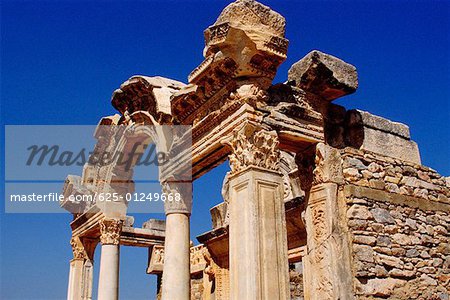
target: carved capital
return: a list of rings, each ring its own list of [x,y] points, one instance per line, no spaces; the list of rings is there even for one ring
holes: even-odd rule
[[[249,123],[245,123],[244,125],[234,131],[232,135],[222,143],[227,144],[232,149],[232,153],[229,155],[229,159],[231,170],[231,174],[235,174],[250,166],[254,166],[279,172],[280,151],[278,149],[278,138],[276,132],[266,130],[255,124]]]
[[[191,214],[192,206],[192,182],[188,181],[168,181],[163,183],[162,184],[162,190],[165,195],[165,201],[164,206],[166,215],[172,213],[176,213]]]
[[[83,245],[78,237],[72,237],[70,241],[70,244],[72,248],[73,254],[73,258],[76,259],[86,259],[87,257],[87,255]]]
[[[99,221],[101,235],[100,236],[100,240],[103,246],[104,245],[118,245],[120,241],[120,236],[122,229],[123,221],[118,219],[104,219]]]
[[[316,147],[315,162],[315,167],[313,173],[313,184],[318,184],[330,182],[338,183],[343,183],[344,181],[342,171],[342,160],[340,154],[338,150],[322,143],[318,143]]]

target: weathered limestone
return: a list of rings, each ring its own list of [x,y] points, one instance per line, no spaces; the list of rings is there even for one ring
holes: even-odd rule
[[[284,17],[265,6],[255,1],[247,0],[238,0],[227,6],[222,12],[215,23],[205,31],[205,36],[206,46],[204,50],[204,54],[206,58],[203,64],[197,69],[192,72],[189,78],[190,82],[198,83],[197,79],[200,69],[205,68],[205,64],[212,64],[225,58],[229,59],[229,63],[238,65],[233,75],[239,77],[248,76],[273,78],[276,72],[277,67],[283,62],[286,57],[288,42],[285,38],[285,21]]]
[[[448,299],[448,266],[444,262],[450,253],[447,228],[450,223],[449,212],[450,208],[448,199],[450,192],[443,177],[428,168],[385,156],[352,149],[342,149],[344,168],[356,170],[344,172],[346,184],[344,189],[348,210],[348,224],[352,239],[352,246],[354,270],[355,295],[359,298],[372,297],[382,297],[390,299]],[[383,184],[373,187],[366,185],[374,179]]]
[[[69,283],[68,290],[67,299],[69,300],[82,299],[82,287],[83,275],[84,259],[71,259],[70,264]]]
[[[96,245],[96,241],[88,240],[83,241],[78,237],[72,237],[70,242],[72,249],[74,258],[70,262],[70,267],[69,280],[67,300],[92,299],[93,270],[93,253]]]
[[[163,189],[166,194],[171,194],[180,193],[181,201],[165,201],[166,225],[166,236],[164,254],[164,263],[162,283],[162,300],[179,299],[190,299],[190,219],[192,200],[192,182],[167,182],[163,185]]]
[[[352,282],[350,274],[351,270],[349,242],[346,226],[345,204],[338,192],[338,185],[343,183],[343,179],[340,155],[337,150],[323,144],[318,144],[316,152],[316,167],[314,171],[314,185],[309,192],[309,196],[305,214],[305,219],[307,235],[307,246],[308,252],[305,262],[305,299],[353,299]]]
[[[166,216],[166,234],[164,258],[164,263],[162,289],[162,300],[179,299],[190,299],[190,258],[189,251],[190,247],[189,228],[189,217],[187,214],[171,213]]]
[[[325,100],[332,101],[338,98],[355,92],[358,86],[357,72],[355,67],[333,56],[314,50],[292,66],[289,71],[288,76],[288,81],[300,88],[313,94],[320,96]]]
[[[287,83],[272,84],[278,67],[286,58],[288,42],[285,36],[285,21],[282,16],[256,1],[237,0],[225,8],[214,24],[205,30],[204,60],[188,77],[189,85],[161,77],[133,76],[114,92],[111,103],[121,114],[101,119],[95,135],[98,140],[91,158],[100,157],[106,149],[113,153],[128,152],[137,140],[144,147],[151,140],[163,141],[160,146],[164,153],[172,154],[180,145],[189,144],[185,151],[176,156],[176,163],[158,169],[164,194],[180,194],[180,201],[165,201],[166,222],[150,219],[142,228],[134,227],[132,218],[127,216],[127,202],[77,204],[68,200],[70,195],[89,195],[105,192],[116,192],[121,195],[134,191],[132,167],[128,170],[116,162],[109,166],[98,166],[90,162],[84,166],[82,177],[68,176],[64,189],[65,200],[60,204],[75,215],[71,225],[74,257],[70,269],[68,299],[91,299],[93,250],[100,237],[102,245],[98,299],[118,299],[119,245],[147,247],[150,255],[147,272],[158,276],[158,299],[168,300],[284,299],[448,299],[450,252],[449,242],[450,180],[421,165],[417,145],[411,140],[408,127],[362,111],[345,109],[331,101],[356,91],[358,80],[355,67],[331,55],[314,50],[290,68]],[[195,247],[189,240],[192,199],[192,181],[228,159],[232,171],[225,177],[222,192],[223,202],[210,209],[214,228],[196,238],[203,244]],[[138,130],[140,125],[188,125],[177,133],[175,126],[168,130]],[[187,132],[193,139],[184,139]]]
[[[102,245],[101,254],[100,269],[98,289],[98,300],[117,300],[119,296],[119,275],[120,245],[119,247],[120,239],[120,234],[122,229],[123,221],[118,219],[105,219],[100,221],[100,227],[101,233],[100,240]]]
[[[279,154],[277,148],[276,135],[250,124],[244,125],[236,131],[234,137],[230,145],[233,150],[230,160],[231,171],[230,180],[230,208],[230,299],[286,299],[289,293],[287,284],[289,280],[288,274],[286,232],[284,217],[284,206],[283,181],[278,169]]]
[[[157,76],[156,77],[140,76],[133,76],[122,84],[119,89],[114,91],[111,102],[116,109],[123,114],[131,114],[138,111],[147,111],[160,123],[168,121],[171,114],[170,99],[172,95],[185,86],[183,83],[170,79]]]
[[[346,121],[347,134],[346,136],[347,144],[355,148],[389,156],[418,164],[421,162],[418,146],[415,142],[410,140],[410,135],[408,126],[397,122],[393,122],[381,117],[370,114],[370,113],[358,110],[352,110],[347,113]]]

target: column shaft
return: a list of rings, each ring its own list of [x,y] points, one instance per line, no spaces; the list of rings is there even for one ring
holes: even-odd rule
[[[230,299],[289,299],[289,285],[287,247],[283,195],[283,186],[281,174],[267,170],[251,167],[230,178]]]
[[[82,294],[82,299],[85,300],[92,300],[92,295],[93,275],[93,261],[89,259],[86,259],[85,263],[84,261],[83,273]]]
[[[162,300],[186,300],[190,299],[190,219],[189,214],[177,213],[171,213],[166,216],[166,233],[164,259],[162,291]]]
[[[100,267],[98,293],[98,300],[117,300],[119,293],[119,271],[120,249],[120,236],[123,224],[123,221],[118,219],[104,219],[99,222],[101,235],[100,240],[102,245]]]
[[[70,262],[70,267],[69,278],[67,298],[69,300],[80,300],[82,296],[82,289],[83,273],[83,269],[84,259],[72,259]]]
[[[99,276],[98,299],[101,300],[118,300],[119,284],[119,258],[120,250],[119,245],[109,244],[105,244],[107,245],[102,245],[101,250],[100,272]]]

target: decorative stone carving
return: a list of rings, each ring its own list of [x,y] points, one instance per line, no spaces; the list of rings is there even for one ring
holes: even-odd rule
[[[70,244],[72,248],[73,254],[73,258],[76,259],[86,259],[87,257],[86,251],[85,250],[81,242],[78,237],[72,237],[70,241]]]
[[[103,219],[99,221],[100,229],[100,234],[101,232],[100,239],[102,245],[119,245],[120,240],[120,236],[122,229],[123,221],[118,219]]]
[[[208,251],[206,247],[203,247],[205,246],[201,244],[196,246],[191,246],[190,251],[190,258],[191,274],[202,272],[206,269],[207,263],[205,256]]]
[[[338,196],[338,185],[335,183],[323,183],[312,187],[310,193],[307,206],[305,213],[305,219],[307,234],[307,247],[308,253],[305,259],[308,267],[308,272],[305,272],[306,280],[310,286],[306,286],[311,289],[310,299],[352,299],[352,286],[351,279],[348,275],[351,271],[348,236],[348,232],[343,224],[345,216],[345,210],[342,208],[344,199]]]
[[[317,184],[329,182],[342,183],[344,182],[342,167],[342,160],[340,154],[338,150],[322,143],[316,145],[315,167],[313,172],[314,176],[313,183]]]
[[[236,74],[237,77],[248,76],[273,78],[277,68],[286,57],[288,42],[285,38],[285,19],[279,14],[275,12],[268,7],[261,4],[256,1],[246,0],[238,0],[227,6],[222,12],[215,23],[205,31],[205,40],[206,46],[204,50],[205,61],[211,60],[211,56],[216,60],[222,57],[229,57],[239,65]]]
[[[186,85],[183,83],[166,78],[161,77],[133,76],[122,84],[113,94],[111,102],[114,107],[124,115],[126,111],[130,114],[137,111],[146,111],[156,119],[154,120],[164,121],[164,116],[171,115],[170,99],[173,94]]]
[[[162,248],[156,248],[154,252],[155,257],[154,262],[156,264],[163,264],[164,262],[164,248],[160,247]]]
[[[278,145],[277,133],[273,131],[268,131],[251,123],[247,123],[234,131],[232,136],[223,142],[232,148],[232,152],[229,156],[231,170],[231,174],[235,174],[250,166],[254,166],[279,172],[279,159],[280,153],[277,147]]]
[[[299,175],[296,163],[295,158],[292,154],[285,151],[281,151],[280,162],[280,169],[283,175],[284,199],[286,201],[299,197],[304,196],[304,193],[301,188]]]
[[[289,71],[288,80],[293,83],[298,87],[304,90],[320,96],[325,100],[332,101],[335,99],[355,92],[358,86],[358,79],[357,72],[355,67],[333,56],[314,50],[292,66]]]
[[[192,208],[192,182],[188,181],[167,181],[162,184],[162,189],[166,196],[166,201],[164,202],[164,206],[166,215],[172,213],[181,213],[190,215]]]
[[[214,273],[216,280],[216,292],[217,298],[215,299],[221,299],[226,300],[230,299],[230,286],[229,279],[230,277],[228,268],[225,268],[217,267],[214,272]]]

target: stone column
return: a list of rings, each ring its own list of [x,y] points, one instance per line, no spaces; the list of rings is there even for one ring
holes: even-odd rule
[[[92,260],[91,260],[95,246],[91,249],[86,249],[79,237],[72,237],[70,243],[72,247],[73,253],[74,258],[70,261],[70,269],[68,289],[67,298],[69,300],[92,299],[91,295],[92,283]]]
[[[163,185],[163,192],[167,195],[165,204],[166,222],[164,260],[162,284],[162,300],[190,300],[190,220],[192,196],[192,182],[165,182]]]
[[[87,259],[84,263],[83,270],[83,278],[82,299],[84,300],[92,300],[92,296],[93,276],[93,262],[91,259]]]
[[[265,130],[257,125],[247,123],[235,131],[231,137],[225,142],[232,148],[232,153],[229,157],[231,172],[229,178],[229,191],[230,235],[229,239],[230,275],[230,299],[289,299],[289,286],[287,244],[282,174],[279,169],[279,153],[277,136],[276,132]]]
[[[118,219],[104,219],[99,222],[101,234],[100,239],[102,245],[101,250],[100,272],[99,277],[98,296],[98,300],[117,300],[119,293],[119,268],[120,248],[119,244],[123,221]]]
[[[305,222],[307,234],[307,254],[304,259],[305,263],[304,281],[305,285],[305,300],[338,299],[354,299],[352,277],[351,260],[350,256],[348,231],[346,223],[346,214],[345,201],[339,191],[339,187],[343,182],[342,170],[340,154],[338,150],[323,144],[318,144],[316,148],[315,166],[312,186],[310,190],[305,213]]]
[[[81,243],[78,238],[72,236],[70,243],[72,247],[73,254],[73,258],[70,262],[69,280],[68,287],[67,300],[77,300],[82,299],[82,288],[83,268],[84,262],[86,257],[84,249]]]

